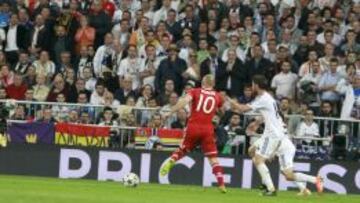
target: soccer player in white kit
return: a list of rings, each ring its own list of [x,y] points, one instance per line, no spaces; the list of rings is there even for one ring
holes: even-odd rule
[[[266,166],[265,161],[275,156],[278,156],[281,170],[288,181],[296,181],[301,190],[306,190],[305,182],[309,182],[315,184],[318,192],[323,193],[323,185],[321,177],[317,176],[317,177],[304,174],[293,171],[293,161],[295,154],[295,146],[290,140],[287,134],[287,130],[280,114],[275,99],[265,90],[268,86],[267,79],[261,75],[257,75],[253,77],[253,91],[256,95],[255,101],[248,105],[243,105],[231,99],[228,100],[240,111],[245,112],[252,110],[258,112],[262,115],[265,126],[264,133],[254,144],[250,150],[256,150],[253,159],[254,164],[262,179],[262,183],[267,187],[263,194],[265,196],[276,196],[276,191],[267,166]]]

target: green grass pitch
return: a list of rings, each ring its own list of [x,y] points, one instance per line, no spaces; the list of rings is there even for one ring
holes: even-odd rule
[[[217,188],[205,188],[194,186],[164,185],[152,184],[142,184],[136,188],[127,188],[116,182],[99,182],[91,180],[64,180],[52,178],[45,178],[18,176],[4,176],[0,175],[0,202],[3,203],[284,203],[295,202],[318,203],[345,203],[360,202],[360,196],[354,195],[347,195],[325,194],[321,196],[314,194],[309,197],[297,197],[295,192],[279,192],[277,197],[261,197],[258,190],[247,190],[231,188],[226,195],[218,192]]]

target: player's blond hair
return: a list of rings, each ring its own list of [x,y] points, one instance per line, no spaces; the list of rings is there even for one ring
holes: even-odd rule
[[[213,88],[215,85],[215,79],[213,75],[212,74],[208,74],[204,76],[202,80],[202,86],[207,88],[211,88],[209,87]]]

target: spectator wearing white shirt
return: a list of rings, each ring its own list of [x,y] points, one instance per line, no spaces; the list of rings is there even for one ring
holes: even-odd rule
[[[300,66],[299,73],[298,72],[299,77],[302,77],[308,74],[313,72],[313,64],[315,63],[319,64],[318,61],[318,56],[316,51],[314,50],[310,50],[308,54],[308,61],[307,61]]]
[[[325,44],[324,49],[325,56],[324,56],[320,58],[319,59],[319,63],[320,61],[321,68],[324,72],[329,70],[330,68],[330,61],[333,57],[334,59],[334,52],[335,48],[333,44],[329,43],[327,44]]]
[[[55,64],[49,59],[49,55],[47,51],[41,51],[40,55],[39,60],[37,60],[33,62],[33,66],[35,67],[37,75],[38,74],[43,74],[47,76],[47,78],[51,78],[55,73],[56,69]]]
[[[120,42],[123,46],[127,46],[130,38],[130,34],[129,30],[130,26],[130,23],[128,19],[121,19],[120,23],[114,25],[113,30],[112,28],[112,33],[114,36],[115,40],[119,40]]]
[[[294,73],[290,72],[291,67],[291,63],[288,61],[284,61],[282,64],[281,68],[282,70],[279,74],[275,75],[272,81],[271,86],[275,91],[276,95],[278,98],[287,97],[291,99],[295,98],[295,93],[296,83],[298,79],[298,76]]]
[[[335,44],[333,45],[338,46],[342,41],[342,37],[339,35],[333,32],[334,27],[332,21],[328,21],[324,23],[324,29],[325,31],[317,35],[316,39],[319,43],[323,44],[330,43]]]
[[[313,118],[314,116],[314,114],[312,110],[307,110],[305,114],[304,121],[301,122],[297,129],[296,133],[296,137],[307,138],[305,137],[312,138],[320,137],[319,128],[318,124],[314,122]],[[313,143],[312,139],[303,139],[303,141],[302,143],[306,145],[309,145]]]
[[[93,77],[93,74],[90,68],[89,67],[85,67],[83,70],[83,77],[84,75],[83,79],[85,80],[85,89],[91,91],[92,93],[95,89],[95,87],[97,80],[97,79]]]
[[[104,38],[104,45],[100,46],[97,50],[94,57],[93,62],[94,68],[94,72],[97,77],[103,77],[103,75],[102,74],[105,69],[110,67],[112,63],[112,56],[114,55],[113,44],[113,36],[111,33],[107,33]]]
[[[167,14],[168,12],[171,8],[171,0],[162,0],[162,7],[154,13],[153,20],[153,25],[155,28],[160,21],[165,21],[167,18]]]
[[[140,67],[139,72],[140,70],[140,76],[142,85],[150,85],[153,89],[154,87],[155,73],[160,63],[160,59],[156,56],[156,48],[154,45],[150,44],[148,44],[145,48],[146,56],[142,61]]]
[[[124,78],[125,75],[129,75],[132,79],[132,89],[135,90],[139,88],[141,84],[140,76],[140,72],[141,60],[138,56],[137,49],[135,45],[129,45],[128,50],[128,56],[120,62],[120,65],[117,74],[120,78]]]
[[[104,100],[106,90],[104,82],[102,80],[98,80],[95,87],[95,90],[92,94],[90,98],[90,103],[96,105],[104,105],[105,103],[105,98]]]
[[[246,53],[239,45],[239,37],[237,35],[233,35],[231,36],[230,37],[230,44],[229,48],[228,48],[223,52],[222,59],[225,62],[229,61],[228,60],[228,52],[231,48],[232,49],[236,50],[236,54],[239,59],[243,62],[245,62],[246,57]]]
[[[269,60],[274,63],[276,62],[277,45],[277,43],[275,39],[274,39],[267,41],[267,49],[264,54],[264,58],[268,59]]]

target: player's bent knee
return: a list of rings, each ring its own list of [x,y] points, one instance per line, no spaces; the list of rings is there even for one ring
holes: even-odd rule
[[[252,146],[248,149],[248,153],[250,157],[254,157],[255,156],[255,152],[256,148]]]
[[[287,181],[294,181],[295,180],[295,176],[292,170],[283,170],[282,173],[285,177]]]
[[[265,159],[259,155],[255,154],[253,158],[253,161],[255,165],[259,165],[264,163],[265,161]]]

